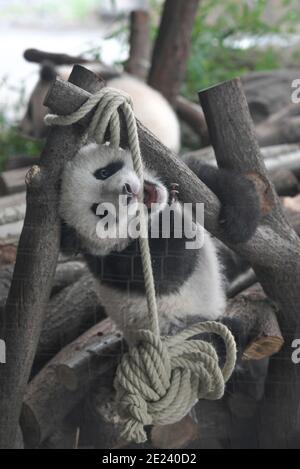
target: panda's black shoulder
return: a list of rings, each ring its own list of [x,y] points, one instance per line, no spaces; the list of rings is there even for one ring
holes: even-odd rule
[[[72,255],[77,254],[81,251],[82,247],[80,239],[75,229],[62,220],[61,223],[61,251],[66,255]]]

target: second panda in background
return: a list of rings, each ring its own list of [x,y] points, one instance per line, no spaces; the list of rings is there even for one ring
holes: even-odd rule
[[[176,153],[179,152],[181,140],[180,133],[180,125],[176,114],[166,99],[158,92],[140,80],[128,74],[123,74],[122,76],[106,81],[108,86],[124,91],[132,97],[136,117],[166,146]],[[43,103],[52,81],[58,76],[63,79],[67,80],[71,71],[71,67],[58,67],[57,69],[50,63],[42,66],[39,80],[31,95],[26,113],[20,124],[20,130],[24,134],[34,138],[44,138],[48,130],[44,123],[44,118],[49,110],[43,106]],[[97,73],[97,63],[86,67]]]

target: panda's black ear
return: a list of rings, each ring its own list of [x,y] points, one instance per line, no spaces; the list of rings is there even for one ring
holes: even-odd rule
[[[40,74],[41,81],[48,82],[54,81],[56,78],[57,74],[54,63],[50,61],[45,60],[47,61],[43,61],[41,65]]]
[[[69,256],[78,254],[81,250],[81,245],[80,240],[75,230],[63,221],[61,223],[61,250],[64,254]]]

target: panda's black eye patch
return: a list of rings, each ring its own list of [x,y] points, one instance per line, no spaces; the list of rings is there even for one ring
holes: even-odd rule
[[[123,168],[124,164],[122,161],[117,161],[109,164],[105,167],[97,169],[94,173],[94,177],[98,180],[105,180],[107,179],[116,173]]]

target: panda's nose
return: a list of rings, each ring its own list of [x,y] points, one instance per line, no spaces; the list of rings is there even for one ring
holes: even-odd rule
[[[125,183],[122,190],[122,194],[125,195],[132,196],[133,194],[134,196],[133,191],[129,183]]]

